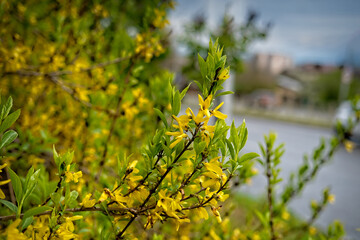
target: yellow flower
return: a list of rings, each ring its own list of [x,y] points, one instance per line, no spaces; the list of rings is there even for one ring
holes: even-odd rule
[[[210,116],[205,116],[204,112],[201,109],[198,113],[196,117],[191,108],[187,108],[186,113],[188,116],[189,117],[197,124],[195,125],[198,125],[203,122],[207,123],[208,119],[209,121]]]
[[[72,221],[78,220],[83,218],[83,216],[75,216],[71,217],[67,217],[65,218],[65,222],[61,224],[59,228],[56,232],[56,233],[60,238],[61,239],[67,240],[74,239],[74,238],[77,239],[78,237],[78,235],[73,233],[73,232],[75,229],[74,225]]]
[[[17,228],[21,221],[21,219],[17,218],[19,219],[17,219],[7,227],[6,232],[7,239],[25,240],[29,239],[21,232],[17,229]]]
[[[6,163],[2,165],[0,165],[0,174],[2,172],[2,168],[3,169],[8,165]]]
[[[224,69],[223,69],[218,77],[218,80],[225,80],[229,78],[229,67]]]
[[[220,157],[215,157],[217,158],[213,158],[209,163],[204,163],[205,168],[209,171],[202,174],[207,177],[209,178],[205,181],[203,181],[202,186],[206,188],[208,187],[212,187],[217,189],[220,187],[220,183],[219,180],[226,181],[227,177],[225,173],[224,174],[221,168],[220,163],[218,160]]]
[[[99,202],[103,202],[103,201],[107,200],[108,196],[107,192],[104,190],[102,194],[99,199]],[[108,190],[109,192],[111,191],[109,190]]]
[[[210,113],[208,109],[209,109],[210,105],[211,105],[212,95],[209,95],[205,100],[204,102],[203,98],[199,95],[198,96],[200,108],[201,111],[203,111],[204,115],[208,117],[210,117]]]
[[[332,204],[335,202],[335,195],[334,194],[330,194],[328,197],[328,201],[331,205]]]
[[[207,145],[207,147],[210,142],[210,139],[212,139],[214,135],[215,130],[215,126],[207,125],[207,122],[205,122],[201,129],[202,130],[201,133],[202,140],[206,142]]]
[[[260,234],[254,233],[252,237],[252,240],[261,240],[260,236],[258,235]]]
[[[223,101],[222,103],[218,105],[215,109],[210,111],[212,115],[213,115],[218,118],[223,120],[227,118],[227,115],[224,114],[217,110],[225,103]]]
[[[284,210],[281,214],[281,218],[284,220],[288,220],[290,217],[290,215],[288,211]]]
[[[220,214],[218,210],[221,208],[219,207],[215,207],[211,206],[211,209],[214,215],[215,216],[218,223],[221,223],[222,221]]]
[[[347,140],[345,140],[344,143],[345,148],[347,151],[347,152],[351,153],[353,150],[355,146],[354,142]]]
[[[0,186],[3,185],[4,185],[10,182],[11,181],[9,178],[8,180],[0,181]],[[5,195],[1,189],[0,187],[0,199],[5,199]],[[6,163],[0,166],[0,173],[3,171],[1,170],[7,166],[7,165]]]
[[[89,91],[85,89],[81,88],[75,88],[76,94],[77,92],[77,96],[81,101],[85,102],[89,102],[89,98],[88,93]]]
[[[110,84],[109,84],[106,90],[106,93],[110,95],[116,95],[116,94],[118,90],[118,86],[116,84],[112,83]]]
[[[190,119],[190,117],[186,115],[183,115],[179,117],[177,117],[173,115],[173,118],[177,121],[179,125],[174,125],[172,126],[179,129],[179,132],[166,132],[165,134],[167,135],[174,136],[176,140],[168,147],[172,148],[175,147],[182,139],[187,137],[187,133],[186,135],[183,131],[183,129],[187,130]]]
[[[154,11],[155,13],[155,18],[153,22],[153,25],[158,28],[164,28],[166,24],[169,24],[169,22],[166,18],[166,12],[162,10],[155,9]]]
[[[34,228],[31,230],[32,234],[34,234],[36,235],[32,238],[35,239],[48,239],[48,238],[50,234],[50,229],[48,223],[49,216],[45,215],[43,216],[37,217],[35,223],[29,226],[31,226]]]
[[[175,219],[176,227],[176,231],[178,231],[181,224],[185,222],[189,222],[188,223],[191,221],[187,218],[181,218],[183,219],[178,218],[180,219]]]
[[[172,117],[177,121],[179,125],[177,126],[178,125],[173,126],[182,130],[187,130],[189,126],[188,125],[190,121],[190,117],[187,115],[183,115],[179,117],[177,117],[173,115]]]
[[[181,197],[181,193],[178,193],[178,194],[175,199],[171,198],[166,196],[166,190],[160,190],[158,196],[159,194],[159,199],[157,203],[157,207],[162,208],[165,212],[168,215],[177,219],[179,219],[180,218],[176,215],[176,211],[182,209],[180,203]]]
[[[315,227],[311,226],[309,228],[309,234],[313,236],[314,235],[316,234],[317,230]]]
[[[218,177],[219,177],[223,174],[222,169],[219,167],[217,162],[212,160],[208,163],[204,163],[205,168],[209,171],[215,172]]]
[[[79,171],[75,173],[74,172],[70,172],[70,165],[68,165],[65,173],[65,177],[67,178],[64,180],[68,183],[72,181],[74,181],[76,183],[78,182],[80,177],[82,177],[82,171]]]
[[[201,220],[201,218],[206,219],[208,219],[208,214],[207,210],[203,207],[198,208],[194,209],[195,215],[199,217]]]
[[[94,199],[90,200],[90,199],[92,195],[91,193],[88,193],[80,204],[82,206],[85,208],[90,208],[94,206],[96,202],[96,200]]]
[[[221,191],[222,192],[220,192],[217,194],[217,198],[222,202],[224,202],[229,196],[229,194],[223,194],[225,193]]]
[[[187,134],[180,132],[166,132],[166,135],[169,135],[177,137],[174,139],[176,139],[175,141],[171,143],[169,147],[172,148],[176,146],[182,139],[187,137]]]

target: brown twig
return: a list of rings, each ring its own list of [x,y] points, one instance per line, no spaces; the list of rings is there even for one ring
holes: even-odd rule
[[[177,162],[184,153],[186,151],[187,151],[190,146],[195,139],[200,128],[200,126],[197,126],[197,127],[194,134],[187,144],[185,146],[181,152],[179,153],[172,163],[172,165],[167,168],[166,172],[162,175],[160,179],[156,184],[150,191],[147,197],[142,204],[141,203],[140,209],[143,208],[150,199],[152,195],[156,192],[157,189],[168,174],[173,168],[175,163]],[[127,229],[131,224],[137,217],[139,215],[135,214],[129,221],[127,224],[119,234],[117,234],[116,238],[121,240],[123,235]]]
[[[54,192],[54,193],[58,193],[56,192],[60,189],[62,181],[65,175],[63,173],[60,177],[59,182],[58,180],[57,186]],[[43,206],[47,204],[51,199],[50,195],[44,202],[41,206]]]
[[[31,76],[42,76],[47,77],[45,76],[56,77],[66,75],[70,75],[82,72],[85,72],[93,70],[97,68],[103,68],[110,65],[122,62],[123,61],[128,60],[132,58],[132,56],[128,56],[126,57],[121,57],[105,62],[95,64],[87,68],[82,68],[78,71],[74,72],[75,71],[66,70],[60,71],[56,71],[45,73],[34,71],[23,70],[19,70],[11,72],[7,72],[3,73],[6,75],[10,75]]]
[[[85,212],[101,212],[106,213],[106,212],[103,208],[97,207],[94,207],[90,208],[73,208],[67,209],[63,212],[66,214],[66,213]],[[126,215],[128,212],[133,213],[140,214],[142,213],[138,213],[136,209],[130,208],[117,208],[113,207],[111,208],[107,208],[108,212],[111,212],[111,215]],[[0,221],[4,221],[16,219],[16,215],[11,215],[7,216],[0,216]],[[42,213],[36,214],[34,215],[35,217],[45,215],[51,215],[52,211],[53,210],[49,210]],[[25,214],[21,214],[20,217],[23,217],[24,215]]]

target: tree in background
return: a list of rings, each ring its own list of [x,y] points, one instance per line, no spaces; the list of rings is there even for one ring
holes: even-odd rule
[[[251,44],[258,40],[265,39],[271,26],[270,22],[265,26],[259,26],[258,21],[258,13],[253,11],[249,11],[246,21],[241,25],[236,24],[233,17],[226,13],[223,16],[221,24],[215,29],[210,29],[204,16],[200,15],[195,16],[193,21],[185,26],[185,36],[180,39],[180,43],[185,45],[188,51],[187,58],[188,62],[182,69],[183,74],[190,80],[199,79],[197,60],[197,54],[204,56],[206,52],[206,49],[202,41],[210,36],[214,39],[219,39],[219,43],[224,47],[224,52],[227,56],[231,70],[236,73],[242,73],[244,68],[243,61],[244,55]]]

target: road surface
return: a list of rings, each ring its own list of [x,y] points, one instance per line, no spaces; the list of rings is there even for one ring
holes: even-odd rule
[[[290,205],[291,210],[304,219],[308,219],[310,215],[310,203],[312,199],[320,200],[322,191],[325,187],[330,186],[332,193],[336,195],[336,199],[335,204],[329,206],[324,210],[315,224],[321,227],[325,227],[335,220],[339,220],[344,223],[347,234],[347,239],[360,239],[360,232],[355,230],[360,227],[360,149],[356,149],[351,153],[346,152],[342,146],[335,155],[333,160],[322,168],[319,172],[318,176],[306,187],[300,197],[295,198]],[[290,123],[258,118],[250,117],[245,117],[249,133],[248,141],[244,151],[247,152],[251,151],[260,152],[258,142],[263,142],[263,135],[273,131],[277,132],[278,136],[278,143],[285,142],[285,153],[282,158],[281,166],[282,170],[281,175],[285,181],[291,172],[296,170],[301,165],[304,153],[311,153],[313,148],[319,144],[321,137],[329,138],[332,134],[331,129]],[[264,176],[260,175],[254,178],[251,186],[245,186],[240,190],[256,195],[265,194],[266,180]],[[234,118],[237,125],[240,125],[245,116],[238,116]]]

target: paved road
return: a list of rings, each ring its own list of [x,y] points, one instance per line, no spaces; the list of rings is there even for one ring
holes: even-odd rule
[[[316,224],[322,228],[337,219],[342,221],[345,225],[347,235],[349,239],[360,239],[360,232],[356,231],[356,228],[360,228],[360,149],[355,149],[353,153],[349,154],[341,147],[331,162],[323,167],[314,181],[309,184],[304,190],[300,197],[296,198],[291,202],[290,207],[296,214],[306,219],[310,216],[310,200],[315,199],[321,200],[321,190],[328,186],[331,186],[331,192],[336,195],[336,201],[334,205],[329,205],[321,215]],[[263,135],[273,131],[278,132],[278,143],[285,142],[285,147],[286,151],[282,159],[282,175],[286,181],[290,173],[295,170],[301,164],[304,153],[311,153],[313,148],[319,143],[321,137],[329,138],[332,134],[331,129],[308,126],[271,120],[251,117],[245,117],[249,133],[248,142],[245,151],[254,151],[259,152],[258,142],[263,141]],[[263,194],[265,190],[265,185],[266,181],[264,177],[259,175],[253,179],[252,186],[246,186],[241,190],[257,195]],[[244,116],[235,118],[236,123],[240,124]]]

